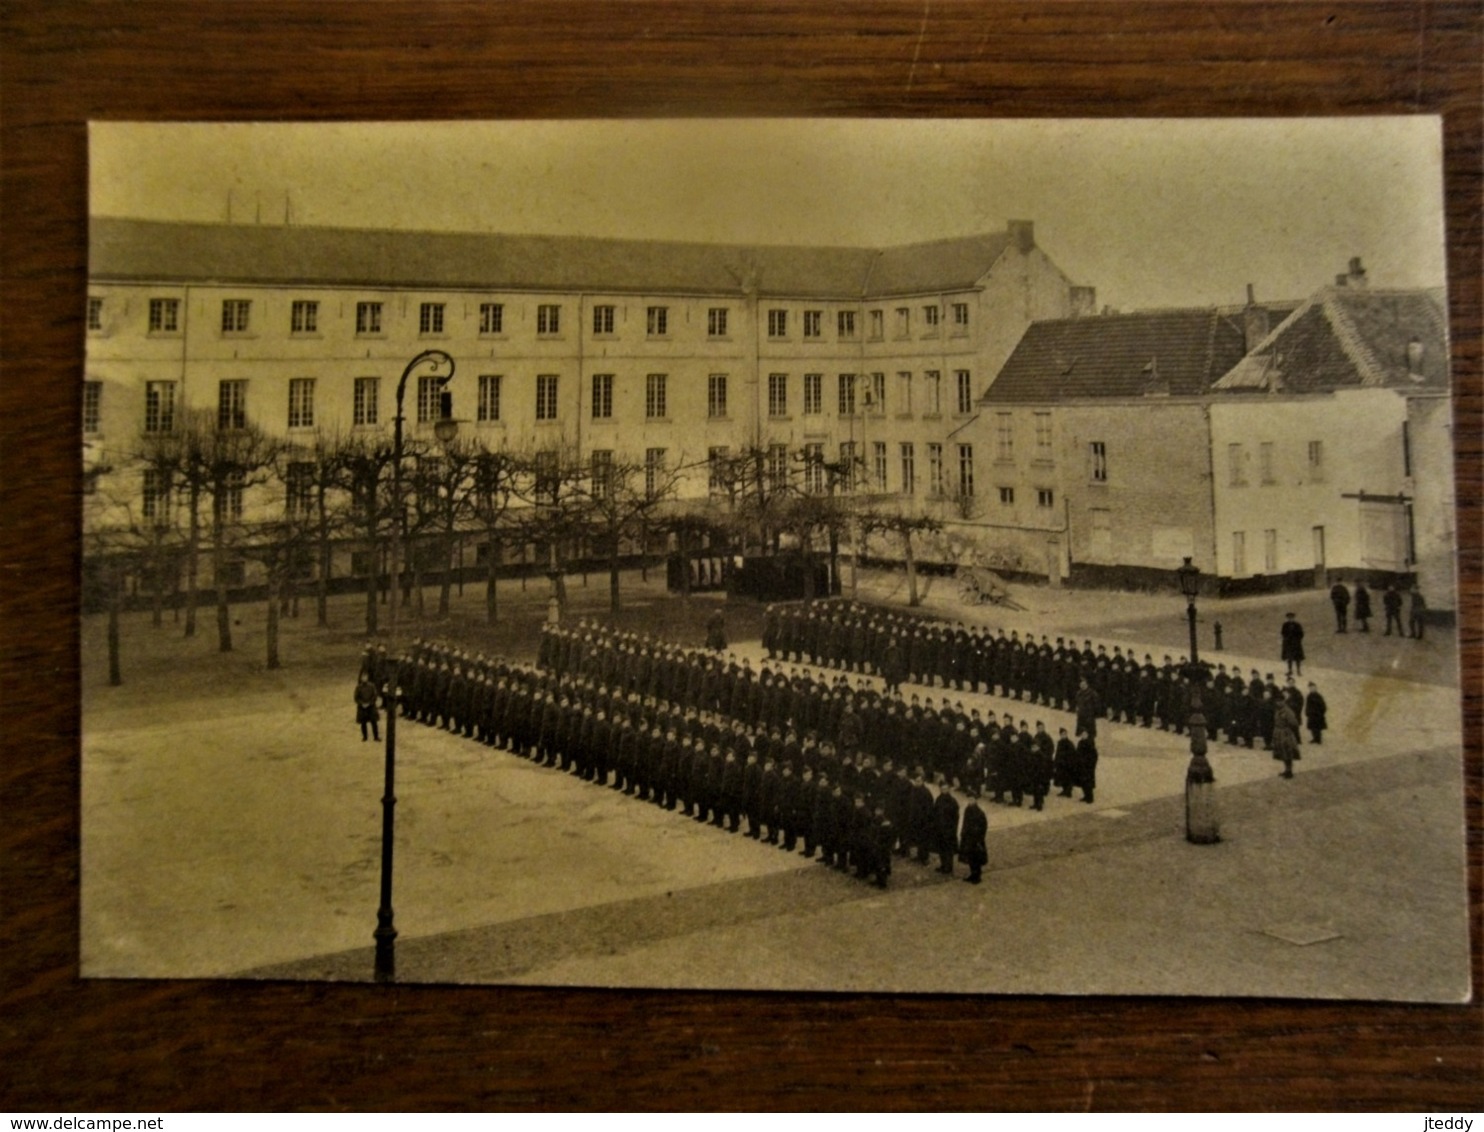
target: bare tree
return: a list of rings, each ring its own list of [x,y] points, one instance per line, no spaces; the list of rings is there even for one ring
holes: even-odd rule
[[[607,555],[609,570],[610,608],[615,613],[621,608],[620,567],[622,545],[625,538],[641,538],[649,522],[676,493],[686,467],[626,462],[592,463],[588,476],[576,481],[575,494],[586,503],[582,508],[591,531]]]
[[[564,611],[567,605],[565,579],[564,550],[582,540],[588,532],[590,499],[588,483],[590,467],[571,453],[555,447],[537,451],[521,461],[512,478],[512,494],[523,506],[513,519],[523,539],[545,549],[552,597],[557,601],[558,609]]]
[[[900,541],[903,552],[908,583],[909,605],[915,607],[919,605],[921,600],[917,586],[915,551],[915,538],[921,535],[937,533],[942,530],[942,523],[934,517],[925,515],[913,515],[897,511],[874,509],[868,509],[858,514],[857,520],[862,540],[874,533],[888,534]]]
[[[396,507],[392,487],[395,452],[391,438],[379,436],[351,437],[337,446],[335,463],[338,486],[344,494],[349,510],[347,525],[360,545],[367,564],[366,579],[365,632],[370,636],[378,631],[378,596],[382,581],[381,562],[396,516]]]
[[[521,467],[520,461],[504,450],[492,450],[477,440],[471,449],[469,509],[483,530],[487,543],[486,612],[488,624],[496,623],[498,615],[497,580],[503,545],[510,526],[511,508]]]

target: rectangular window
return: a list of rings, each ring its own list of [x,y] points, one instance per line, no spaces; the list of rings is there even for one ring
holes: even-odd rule
[[[1228,444],[1229,486],[1234,487],[1242,487],[1247,485],[1245,470],[1245,456],[1242,444],[1238,443]]]
[[[592,332],[595,336],[610,335],[615,334],[615,307],[611,305],[600,305],[593,308]]]
[[[560,333],[560,306],[555,304],[539,304],[537,310],[537,334],[544,336],[554,336]]]
[[[849,492],[855,490],[858,475],[859,465],[855,441],[845,441],[840,443],[838,465],[840,472],[842,490]]]
[[[996,413],[996,462],[1012,462],[1014,458],[1013,441],[1014,437],[1013,420],[1012,413]]]
[[[886,400],[885,396],[886,382],[885,372],[875,372],[870,375],[868,387],[865,394],[865,407],[867,412],[877,416],[885,414]]]
[[[595,498],[604,499],[611,497],[613,490],[613,450],[602,450],[594,449],[591,454],[591,474],[592,492]]]
[[[668,335],[668,308],[663,306],[652,306],[647,308],[647,335],[652,338],[659,337],[664,337]]]
[[[935,336],[939,333],[941,309],[937,304],[924,305],[922,310],[924,325],[924,335],[929,336]]]
[[[646,419],[664,419],[667,415],[667,376],[663,374],[648,374],[646,380]]]
[[[954,334],[962,334],[967,332],[969,325],[969,303],[959,302],[952,304],[952,325]]]
[[[773,338],[784,338],[787,333],[787,311],[783,309],[769,309],[768,314],[768,337]]]
[[[934,370],[924,372],[924,383],[925,399],[924,414],[930,416],[937,416],[941,414],[942,408],[942,389],[941,372]]]
[[[822,312],[818,310],[806,310],[803,315],[803,337],[807,339],[819,339],[822,335]]]
[[[666,453],[665,448],[650,448],[646,450],[645,463],[645,485],[646,495],[651,498],[657,495],[663,483]]]
[[[787,446],[782,444],[771,444],[767,451],[766,471],[769,488],[774,491],[780,491],[786,488],[788,483],[789,468],[788,464],[789,460]]]
[[[1274,444],[1270,442],[1261,442],[1259,448],[1259,466],[1260,480],[1263,485],[1271,485],[1276,483],[1274,461]]]
[[[839,374],[838,379],[838,412],[840,416],[854,415],[856,408],[856,374]]]
[[[298,334],[310,334],[317,333],[318,302],[311,300],[294,300],[291,305],[291,333]]]
[[[217,483],[213,496],[213,518],[217,525],[240,522],[243,514],[243,494],[245,475],[241,470],[233,470],[226,473],[223,479]]]
[[[901,475],[901,490],[903,494],[911,495],[915,493],[915,445],[911,442],[901,442],[899,446]]]
[[[770,417],[785,417],[788,412],[787,392],[788,378],[787,374],[779,373],[771,373],[768,378],[768,412]]]
[[[1245,531],[1234,531],[1232,537],[1232,544],[1233,576],[1244,576],[1247,572],[1245,549]]]
[[[1048,509],[1054,507],[1054,490],[1043,488],[1037,490],[1037,504],[1039,508]]]
[[[1324,482],[1325,475],[1323,442],[1319,440],[1308,441],[1307,450],[1308,473],[1310,481],[1315,483]]]
[[[803,415],[817,415],[822,413],[822,397],[823,375],[819,373],[804,374],[803,405]]]
[[[804,487],[806,492],[817,494],[825,491],[826,481],[824,447],[822,442],[811,442],[803,445],[803,459],[805,468]]]
[[[289,464],[286,472],[285,483],[286,492],[285,499],[286,517],[291,521],[307,519],[313,512],[315,494],[314,483],[314,467],[312,463],[295,461]]]
[[[728,374],[711,374],[708,378],[708,418],[725,418],[727,414],[727,384]]]
[[[536,392],[536,421],[555,421],[557,414],[558,375],[537,375]]]
[[[1049,463],[1053,461],[1053,445],[1052,420],[1050,412],[1035,412],[1034,417],[1035,447],[1035,461],[1042,463]]]
[[[708,308],[708,336],[712,338],[722,338],[727,336],[728,330],[728,308]]]
[[[222,302],[221,330],[223,334],[244,334],[249,330],[251,300],[229,299]]]
[[[354,382],[353,399],[353,425],[363,427],[379,424],[379,377],[357,377]]]
[[[445,379],[434,376],[423,376],[418,379],[416,419],[418,424],[427,424],[437,421],[441,415],[441,395],[443,391]]]
[[[104,299],[96,297],[89,297],[87,308],[87,330],[92,331],[101,331],[103,327],[103,321]]]
[[[480,315],[479,334],[484,335],[497,335],[503,333],[503,304],[486,302],[480,305]]]
[[[294,378],[289,381],[288,428],[311,428],[314,424],[314,398],[315,378]]]
[[[973,393],[971,372],[967,370],[956,370],[955,375],[955,380],[957,399],[957,413],[961,415],[972,412],[973,404]]]
[[[1108,477],[1106,442],[1092,441],[1089,445],[1090,478],[1093,483],[1107,483]]]
[[[974,493],[974,469],[972,444],[958,444],[959,472],[959,493],[961,498],[971,498]]]
[[[247,423],[245,405],[247,382],[243,380],[221,380],[219,385],[217,429],[225,431],[245,429]]]
[[[535,494],[542,496],[550,495],[554,498],[558,494],[561,483],[558,464],[559,458],[557,452],[551,449],[541,449],[534,454],[533,471],[533,486]]]
[[[837,335],[840,340],[853,340],[856,336],[856,311],[838,311],[837,316]]]
[[[1015,495],[1013,486],[1001,486],[998,488],[999,502],[1004,506],[1014,506]]]
[[[872,485],[876,490],[885,491],[886,487],[888,470],[888,448],[886,442],[873,442],[872,465]]]
[[[725,494],[728,486],[728,467],[729,449],[726,445],[708,448],[708,491],[712,494]]]
[[[85,434],[98,434],[101,430],[101,398],[103,383],[99,381],[85,381],[83,388],[83,402],[82,406],[83,430]]]
[[[591,391],[591,413],[593,419],[611,419],[613,414],[613,392],[614,374],[594,374],[592,378]]]
[[[943,447],[941,443],[931,443],[927,444],[929,484],[929,492],[932,496],[941,497],[944,493]]]
[[[444,330],[444,318],[445,304],[441,303],[420,303],[419,329],[420,335],[441,335]]]
[[[910,336],[910,307],[900,307],[895,309],[895,335],[900,338]]]
[[[498,422],[501,418],[502,375],[494,374],[479,375],[478,386],[477,421],[482,422]]]
[[[146,381],[145,396],[145,418],[144,431],[148,433],[168,433],[174,430],[175,383],[166,381]]]
[[[382,333],[382,302],[358,302],[356,309],[356,335],[378,335]]]
[[[1278,573],[1278,533],[1276,529],[1265,529],[1264,534],[1264,572],[1269,575]]]
[[[910,415],[912,411],[912,375],[910,371],[899,371],[897,375],[898,383],[898,415]]]
[[[169,521],[170,503],[170,479],[167,472],[156,468],[146,468],[143,473],[142,494],[142,513],[144,518],[163,524]]]
[[[149,300],[148,327],[150,333],[177,333],[179,329],[179,300],[168,298],[153,298]]]
[[[884,336],[884,312],[879,309],[869,310],[869,335],[872,340],[881,340]]]

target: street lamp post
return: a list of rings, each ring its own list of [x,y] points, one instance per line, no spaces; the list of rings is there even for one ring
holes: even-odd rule
[[[1220,841],[1215,794],[1215,777],[1207,757],[1207,727],[1203,711],[1202,694],[1206,673],[1198,657],[1196,598],[1199,590],[1200,571],[1187,556],[1177,572],[1182,594],[1186,597],[1190,642],[1190,662],[1187,668],[1190,690],[1188,725],[1190,736],[1191,759],[1187,769],[1185,794],[1186,839],[1193,844],[1213,844]]]
[[[393,662],[390,674],[383,673],[382,700],[386,721],[381,853],[380,896],[376,928],[373,934],[375,941],[374,978],[379,983],[393,982],[395,978],[395,931],[392,898],[393,889],[396,725],[401,699],[401,658]],[[435,436],[446,445],[457,433],[457,423],[452,419],[451,396],[446,387],[454,372],[454,360],[442,350],[427,350],[414,357],[405,368],[397,386],[394,425],[390,619],[393,642],[395,647],[400,595],[400,555],[403,518],[401,472],[403,454],[403,404],[406,385],[411,374],[420,366],[430,362],[438,369],[447,369],[440,382],[440,418],[435,425]]]

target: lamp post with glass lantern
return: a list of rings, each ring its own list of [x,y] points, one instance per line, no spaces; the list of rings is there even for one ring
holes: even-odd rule
[[[1190,660],[1186,670],[1190,691],[1188,724],[1190,736],[1191,759],[1187,769],[1185,795],[1186,837],[1193,844],[1212,844],[1220,841],[1215,795],[1215,777],[1207,757],[1207,726],[1203,712],[1202,693],[1207,671],[1198,658],[1196,598],[1199,592],[1200,572],[1189,557],[1185,557],[1183,565],[1177,571],[1182,594],[1186,597],[1190,642]]]
[[[375,940],[374,978],[378,982],[392,982],[395,977],[395,931],[392,901],[394,845],[396,722],[399,713],[401,656],[393,660],[390,674],[382,673],[382,702],[386,715],[386,725],[382,822],[380,893]],[[401,471],[404,452],[403,407],[407,381],[417,368],[431,362],[435,370],[448,370],[439,379],[439,418],[434,425],[435,437],[446,446],[457,434],[457,423],[452,416],[452,395],[446,388],[455,368],[453,359],[444,351],[433,349],[418,354],[406,366],[397,385],[394,425],[390,619],[394,648],[397,630],[400,592],[400,560],[403,525],[403,508]]]

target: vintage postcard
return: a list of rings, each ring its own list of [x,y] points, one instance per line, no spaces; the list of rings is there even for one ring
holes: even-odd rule
[[[286,979],[787,990],[1242,996],[1458,1002],[1470,995],[1456,593],[1451,384],[1439,119],[1064,121],[733,120],[93,125],[86,366],[80,396],[84,459],[81,970],[84,977]]]

